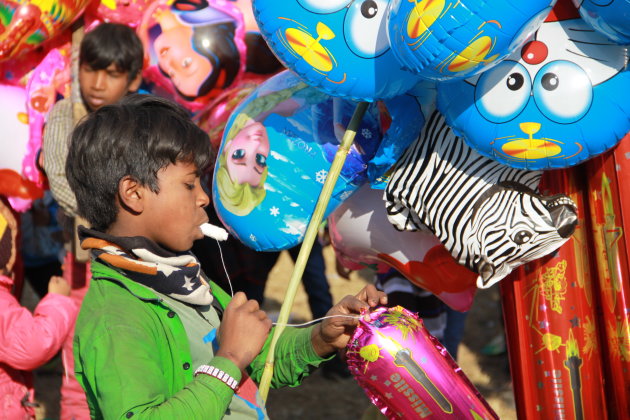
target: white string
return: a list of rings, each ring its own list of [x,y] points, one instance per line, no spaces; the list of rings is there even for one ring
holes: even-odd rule
[[[279,326],[278,325],[294,327],[303,327],[329,318],[342,317],[356,319],[362,319],[363,317],[364,316],[356,315],[328,315],[330,316],[325,316],[320,318],[314,319],[314,320],[299,324],[293,324],[289,323],[285,324],[274,322],[273,321],[272,325]]]
[[[277,326],[279,325],[293,327],[304,327],[326,319],[338,317],[342,317],[356,319],[360,319],[363,317],[359,315],[343,315],[332,315],[326,316],[309,321],[304,323],[298,324],[287,323],[285,324],[275,322],[271,324]],[[233,289],[230,277],[227,270],[222,252],[221,246],[219,240],[215,239],[219,248],[220,256],[222,264],[230,289],[231,296],[234,297]]]
[[[229,276],[225,263],[221,247],[219,239],[215,239],[217,243],[219,249],[221,261],[223,266],[224,270],[230,289],[231,296],[234,297],[234,293],[230,277]]]

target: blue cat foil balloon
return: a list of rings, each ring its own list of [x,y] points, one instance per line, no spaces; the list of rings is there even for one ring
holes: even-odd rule
[[[386,23],[389,0],[253,0],[254,12],[262,34],[278,58],[305,81],[331,95],[369,101],[376,99],[388,98],[403,94],[418,81],[418,76],[403,70],[391,50],[386,28]]]
[[[446,80],[454,78],[465,78],[486,70],[511,53],[525,41],[542,23],[556,0],[501,1],[485,0],[391,0],[391,14],[388,20],[388,31],[394,53],[406,69],[433,80]]]
[[[626,0],[573,0],[574,4],[578,7],[581,17],[591,26],[614,42],[625,45],[630,45],[630,1]]]
[[[445,116],[449,125],[464,136],[469,145],[484,155],[516,168],[537,169],[563,168],[577,164],[614,146],[630,130],[630,73],[627,69],[627,49],[612,43],[581,20],[573,7],[573,13],[557,6],[531,40],[515,53],[491,69],[475,77],[450,83],[443,83],[438,86],[438,108]],[[570,15],[577,18],[557,20]]]
[[[290,248],[301,242],[332,161],[356,106],[355,102],[327,95],[316,88],[310,87],[289,71],[285,71],[265,82],[234,110],[227,124],[215,167],[212,191],[215,208],[224,225],[243,243],[257,250],[278,250]],[[414,96],[405,95],[382,102],[377,102],[370,105],[356,134],[355,141],[347,157],[327,208],[325,217],[361,185],[371,180],[375,182],[393,165],[412,141],[416,139],[424,122],[419,103]]]

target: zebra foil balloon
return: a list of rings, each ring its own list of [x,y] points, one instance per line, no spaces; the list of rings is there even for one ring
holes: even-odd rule
[[[338,261],[347,268],[357,270],[369,267],[380,273],[387,272],[390,268],[394,268],[413,284],[434,294],[453,309],[460,311],[466,311],[470,309],[476,289],[477,274],[457,263],[433,233],[428,230],[413,232],[402,232],[395,229],[387,219],[387,215],[383,206],[382,191],[373,189],[367,184],[361,187],[328,217],[328,228],[330,239]]]
[[[625,45],[630,44],[630,2],[627,0],[573,0],[573,2],[579,9],[580,16],[591,26],[614,42]]]
[[[540,196],[536,191],[542,172],[516,169],[480,155],[472,149],[448,126],[440,113],[436,111],[430,116],[418,140],[410,146],[394,168],[385,190],[386,206],[389,220],[400,230],[415,230],[429,228],[458,262],[478,274],[477,287],[487,288],[504,278],[516,267],[553,252],[571,237],[577,222],[576,205],[566,195]]]
[[[371,400],[388,419],[416,419],[420,418],[441,419],[445,418],[479,420],[499,419],[496,414],[475,388],[446,350],[427,330],[417,315],[399,306],[389,308],[378,308],[369,314],[369,321],[361,319],[347,347],[347,360],[350,371]]]
[[[454,78],[465,78],[486,70],[516,49],[540,26],[550,11],[555,0],[502,1],[456,0],[392,0],[388,23],[388,30],[393,52],[406,69],[433,80],[448,80]]]
[[[356,104],[352,101],[330,96],[306,84],[288,70],[266,81],[236,108],[227,123],[215,167],[213,183],[213,200],[220,219],[241,242],[257,250],[278,250],[290,248],[301,242],[309,221],[346,127],[350,120]],[[361,185],[378,178],[392,166],[419,133],[424,120],[418,103],[414,97],[406,95],[370,105],[356,134],[355,141],[348,154],[324,216],[324,218]]]
[[[404,93],[418,81],[418,76],[401,69],[390,47],[386,25],[389,0],[253,0],[254,13],[262,34],[271,48],[280,60],[309,84],[331,95],[366,101],[393,97]]]
[[[630,129],[630,71],[625,67],[628,61],[626,48],[612,43],[581,20],[571,4],[558,3],[545,23],[523,47],[491,69],[472,78],[441,84],[438,88],[438,108],[445,116],[449,125],[464,137],[469,145],[484,155],[516,168],[539,169],[561,168],[575,165],[614,146]]]

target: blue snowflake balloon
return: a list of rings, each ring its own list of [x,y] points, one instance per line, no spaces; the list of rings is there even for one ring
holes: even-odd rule
[[[331,95],[369,101],[401,95],[416,84],[418,76],[403,70],[391,51],[386,29],[386,23],[389,0],[254,0],[253,4],[255,16],[261,31],[270,47],[281,61],[309,84]]]
[[[614,42],[625,45],[630,45],[630,0],[573,0],[574,4],[579,8],[579,12],[582,18],[591,26]]]
[[[516,52],[491,69],[469,79],[438,84],[438,109],[443,113],[451,127],[464,136],[469,145],[484,155],[516,168],[531,169],[563,168],[577,164],[614,146],[630,129],[630,73],[626,67],[628,61],[626,48],[612,43],[578,18],[559,21],[555,10],[528,43]]]
[[[484,71],[511,53],[518,47],[542,24],[556,0],[499,1],[487,0],[392,0],[390,16],[388,20],[388,31],[394,53],[406,69],[432,80],[446,80],[456,78],[465,78]]]
[[[319,90],[309,86],[291,72],[286,71],[268,80],[236,108],[228,121],[215,167],[212,191],[215,208],[224,225],[243,243],[257,250],[267,251],[291,248],[301,242],[323,185],[343,135],[356,106],[356,102],[327,95]],[[409,144],[418,136],[424,121],[418,100],[409,94],[385,101],[370,104],[357,132],[354,143],[347,157],[327,208],[325,217],[360,186],[370,181],[375,182],[395,163]]]

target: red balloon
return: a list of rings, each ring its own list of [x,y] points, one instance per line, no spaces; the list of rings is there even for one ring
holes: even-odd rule
[[[9,169],[0,169],[0,194],[9,197],[14,197],[33,200],[43,197],[44,191],[31,181],[22,177],[22,176],[13,170]]]

